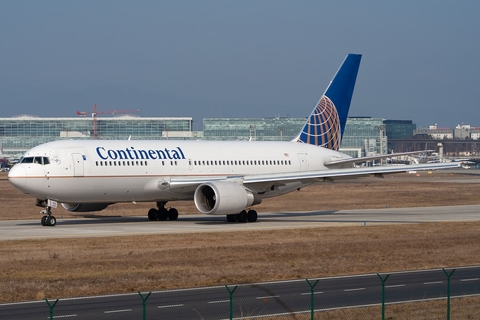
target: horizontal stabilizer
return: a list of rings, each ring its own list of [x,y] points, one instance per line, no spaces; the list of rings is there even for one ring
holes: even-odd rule
[[[401,156],[417,154],[429,152],[433,152],[435,150],[422,150],[420,151],[406,152],[402,153],[388,154],[379,155],[364,157],[355,158],[351,158],[336,160],[328,161],[324,163],[325,166],[330,168],[341,167],[347,165],[366,162],[380,159],[393,158]]]

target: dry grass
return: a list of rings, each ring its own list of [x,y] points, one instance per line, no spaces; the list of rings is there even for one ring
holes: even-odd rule
[[[447,267],[480,264],[480,222],[418,225],[398,225],[363,227],[328,228],[230,233],[163,235],[78,239],[57,239],[53,241],[37,241],[33,240],[0,242],[0,270],[0,301],[12,301],[123,292],[147,291],[174,288],[244,283],[268,280],[322,277],[326,276],[413,269]]]

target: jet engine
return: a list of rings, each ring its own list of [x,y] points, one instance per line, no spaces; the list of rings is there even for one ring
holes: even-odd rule
[[[194,195],[194,201],[197,208],[200,212],[205,214],[222,215],[235,214],[239,213],[247,207],[256,204],[260,203],[262,199],[258,198],[258,199],[250,192],[246,190],[243,186],[233,182],[218,181],[214,182],[208,182],[200,185],[197,188]]]
[[[103,210],[108,207],[109,203],[62,203],[62,205],[67,211],[76,212],[88,212],[99,211]]]

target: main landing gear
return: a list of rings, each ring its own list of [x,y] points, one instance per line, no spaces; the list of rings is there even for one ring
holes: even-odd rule
[[[149,220],[153,221],[160,220],[158,221],[173,220],[177,220],[178,216],[178,212],[176,208],[171,208],[167,210],[165,207],[166,202],[157,202],[157,205],[158,209],[153,208],[148,211],[148,216]]]
[[[44,215],[41,219],[41,222],[42,226],[55,226],[56,224],[56,219],[52,214],[51,209],[52,207],[50,201],[46,200],[41,200],[37,199],[36,204],[36,206],[39,206],[44,208],[40,213]]]
[[[225,216],[227,217],[227,222],[239,222],[244,223],[248,221],[249,222],[256,222],[257,220],[257,212],[254,210],[250,210],[249,209],[248,214],[246,210],[244,210],[238,214],[233,214]]]

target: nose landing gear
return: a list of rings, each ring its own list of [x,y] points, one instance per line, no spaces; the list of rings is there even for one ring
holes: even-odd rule
[[[56,224],[56,218],[52,215],[51,208],[54,207],[56,208],[56,203],[55,201],[47,200],[43,200],[37,199],[36,202],[36,206],[39,206],[44,208],[40,213],[44,215],[41,219],[41,222],[42,226],[55,226]]]

